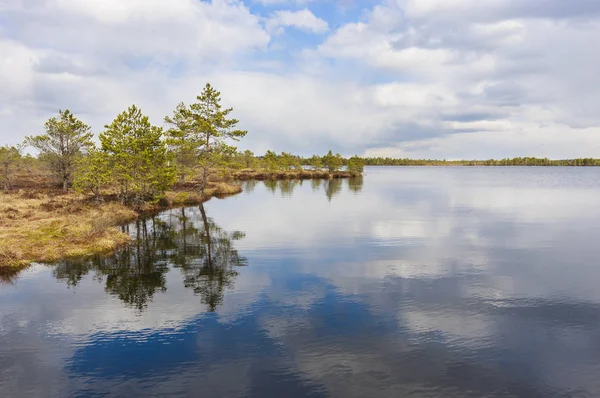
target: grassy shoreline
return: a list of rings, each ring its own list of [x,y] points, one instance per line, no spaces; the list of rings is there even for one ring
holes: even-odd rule
[[[76,193],[63,194],[56,190],[24,190],[8,193],[0,193],[0,274],[22,269],[35,262],[46,263],[56,262],[63,259],[84,258],[99,254],[108,254],[121,247],[130,243],[130,237],[121,231],[119,226],[133,221],[146,214],[174,207],[199,204],[215,197],[223,197],[239,193],[243,190],[238,184],[225,182],[216,182],[208,184],[203,195],[181,187],[166,193],[163,199],[155,203],[145,205],[137,211],[117,201],[94,202],[89,196]]]

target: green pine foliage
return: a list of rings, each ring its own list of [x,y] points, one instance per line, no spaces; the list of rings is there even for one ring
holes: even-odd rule
[[[93,193],[95,200],[99,199],[100,195],[102,189],[110,185],[112,181],[112,174],[108,154],[93,147],[88,152],[87,156],[80,158],[77,171],[74,182],[74,186],[77,191],[84,193]]]
[[[352,156],[354,157],[349,158],[347,162],[347,170],[352,173],[355,174],[359,174],[363,172],[364,168],[364,160],[361,158],[357,156]]]
[[[255,157],[253,152],[249,150],[245,150],[241,155],[241,161],[244,167],[247,168],[252,168],[256,167],[257,163],[257,161]]]
[[[237,141],[246,135],[248,131],[240,130],[235,128],[239,122],[237,119],[229,118],[230,113],[234,110],[230,108],[223,109],[221,103],[221,93],[215,90],[210,84],[206,84],[205,88],[197,98],[197,102],[190,105],[189,112],[194,122],[194,126],[199,133],[202,140],[205,144],[207,151],[224,144],[227,139]]]
[[[323,162],[322,157],[317,155],[314,155],[308,160],[307,164],[311,166],[316,170],[321,170],[323,167]]]
[[[323,159],[323,163],[330,173],[332,173],[338,171],[343,165],[343,159],[339,153],[334,155],[330,149],[329,152],[325,155]]]
[[[289,153],[283,152],[282,152],[278,160],[281,165],[281,166],[284,170],[301,169],[301,162],[300,158],[296,156]]]
[[[281,170],[282,166],[277,155],[274,151],[268,150],[264,156],[263,158],[264,168],[265,168],[270,171]]]
[[[195,125],[193,115],[183,102],[177,105],[172,117],[165,117],[165,122],[170,128],[165,132],[166,138],[166,143],[170,151],[174,154],[174,158],[178,176],[180,182],[184,182],[194,171],[197,166],[197,159],[200,149],[204,144],[202,137]]]
[[[105,126],[105,131],[99,136],[103,152],[107,157],[113,180],[119,187],[121,197],[123,201],[138,203],[156,198],[163,194],[174,182],[175,170],[170,164],[170,157],[165,143],[162,139],[163,132],[162,128],[152,125],[140,109],[133,105],[122,113],[109,125]]]

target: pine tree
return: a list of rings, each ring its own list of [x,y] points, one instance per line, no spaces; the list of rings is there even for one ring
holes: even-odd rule
[[[343,162],[343,160],[340,154],[336,154],[334,155],[330,149],[326,156],[324,156],[323,161],[324,164],[327,168],[330,173],[332,173],[338,170],[342,166]]]
[[[236,119],[228,118],[229,114],[233,111],[233,108],[222,109],[221,102],[220,92],[216,91],[211,85],[207,83],[201,95],[197,97],[197,102],[190,106],[190,112],[195,123],[195,127],[199,132],[203,142],[205,143],[205,152],[209,153],[213,149],[225,143],[226,138],[237,141],[246,135],[248,131],[238,130],[234,127],[240,122]]]
[[[253,152],[249,150],[247,150],[242,153],[244,166],[246,168],[251,168],[255,165],[256,159]]]
[[[147,116],[143,115],[141,110],[133,105],[122,113],[109,125],[105,126],[106,130],[99,136],[102,146],[102,150],[108,157],[114,180],[119,186],[122,200],[136,203],[155,198],[168,189],[176,176],[173,167],[169,165],[169,156],[167,152],[166,144],[162,141],[162,128],[151,125]]]
[[[172,127],[167,132],[168,142],[176,155],[176,159],[183,159],[177,163],[182,164],[188,161],[201,171],[201,181],[199,185],[200,192],[204,191],[209,175],[215,167],[222,165],[229,158],[235,154],[236,148],[229,145],[228,141],[237,141],[245,136],[248,132],[234,128],[240,121],[228,117],[234,108],[222,108],[220,92],[216,91],[210,84],[206,84],[201,94],[197,97],[197,101],[188,107],[181,102],[177,107],[172,118],[166,117],[164,121]],[[184,175],[180,169],[180,177]],[[190,159],[196,158],[195,163]]]
[[[267,169],[271,171],[277,170],[281,168],[281,167],[277,154],[273,151],[269,150],[265,153],[264,158],[264,162]]]
[[[193,118],[185,104],[182,102],[177,105],[172,117],[165,117],[164,122],[171,127],[165,133],[166,137],[166,142],[170,151],[174,154],[174,158],[180,182],[184,182],[197,166],[197,162],[200,148],[202,148],[204,143],[194,126]]]
[[[31,146],[39,150],[41,157],[48,160],[53,171],[55,172],[62,184],[64,191],[67,191],[75,169],[77,159],[88,147],[92,145],[90,127],[77,118],[68,110],[63,111],[59,110],[58,116],[53,117],[45,123],[45,127],[46,133],[41,135],[26,138],[26,144]]]
[[[12,146],[2,146],[0,149],[0,164],[1,172],[0,176],[2,183],[3,189],[7,191],[11,188],[12,175],[17,167],[21,159],[20,149],[16,147]]]
[[[347,164],[347,170],[353,174],[359,174],[363,172],[364,168],[364,160],[361,158],[357,156],[352,156],[354,157],[349,158]]]
[[[316,170],[321,170],[323,167],[323,165],[321,157],[317,155],[313,155],[309,160],[309,164]]]
[[[291,154],[284,152],[282,152],[279,159],[281,165],[285,170],[289,170],[293,168],[297,169],[301,167],[300,164],[299,159],[295,156]]]

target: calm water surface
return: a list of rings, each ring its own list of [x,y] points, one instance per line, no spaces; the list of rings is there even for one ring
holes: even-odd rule
[[[369,168],[361,181],[247,183],[243,194],[197,207],[172,210],[127,227],[138,243],[116,255],[85,262],[35,266],[0,286],[0,397],[122,397],[145,396],[247,397],[600,397],[600,168],[400,168]]]

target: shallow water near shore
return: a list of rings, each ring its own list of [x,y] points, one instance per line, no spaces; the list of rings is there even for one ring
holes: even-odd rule
[[[600,205],[600,168],[522,167],[367,167],[363,179],[245,182],[243,194],[183,209],[173,209],[124,227],[137,241],[114,255],[52,265],[36,265],[0,285],[0,397],[116,397],[149,396],[258,397],[477,397],[600,396]]]

